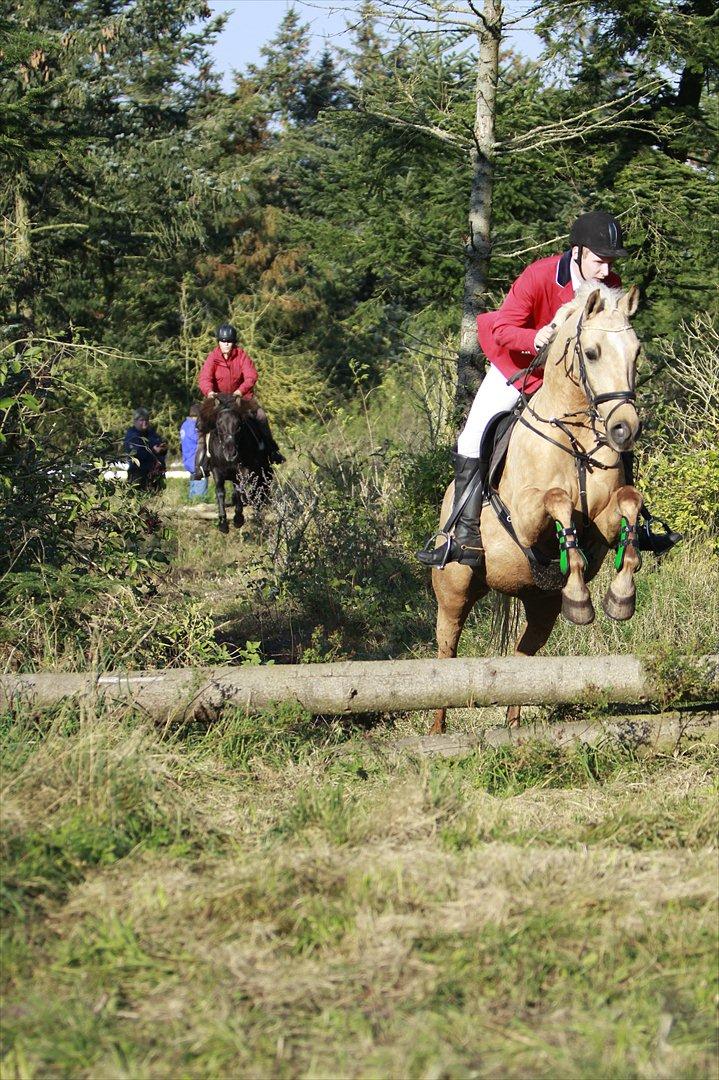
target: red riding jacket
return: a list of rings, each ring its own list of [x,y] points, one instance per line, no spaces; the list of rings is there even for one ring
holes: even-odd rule
[[[574,297],[574,289],[571,278],[571,250],[561,255],[557,254],[536,261],[528,266],[515,281],[498,311],[480,314],[477,319],[479,343],[488,359],[508,379],[528,366],[537,351],[534,347],[534,339],[538,330],[550,322],[560,307]],[[519,389],[531,394],[542,385],[543,372],[539,370],[513,384]],[[605,283],[612,288],[620,287],[621,279],[612,271]]]
[[[218,345],[208,355],[198,376],[198,385],[203,395],[207,396],[210,392],[231,393],[239,390],[243,397],[250,397],[258,378],[258,373],[250,356],[240,347],[234,346],[225,360]]]

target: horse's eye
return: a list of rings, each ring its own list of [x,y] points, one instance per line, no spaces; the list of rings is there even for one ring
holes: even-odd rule
[[[588,361],[592,362],[597,360],[599,356],[599,351],[595,348],[589,348],[585,350],[585,357]]]

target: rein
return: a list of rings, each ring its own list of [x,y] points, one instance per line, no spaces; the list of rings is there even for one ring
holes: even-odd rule
[[[637,400],[635,392],[630,389],[595,395],[587,374],[586,360],[581,341],[584,313],[582,311],[577,323],[572,362],[567,361],[571,337],[556,363],[564,362],[565,374],[581,388],[587,400],[588,407],[550,419],[540,416],[533,407],[523,385],[521,392],[522,408],[518,420],[534,433],[570,455],[576,463],[581,507],[585,520],[589,519],[587,488],[587,474],[596,469],[608,470],[619,468],[621,461],[619,452],[614,465],[608,465],[596,458],[595,453],[609,442],[596,428],[596,420],[602,419],[605,427],[614,410],[625,402]],[[586,559],[580,548],[576,527],[563,528],[559,522],[555,523],[560,552],[559,561],[547,556],[536,545],[525,547],[516,534],[508,508],[497,491],[490,491],[489,500],[501,524],[522,550],[527,558],[536,584],[545,589],[562,588],[553,575],[554,566],[563,579],[569,570],[568,551],[574,548]],[[582,418],[591,419],[591,428],[597,440],[593,448],[586,452],[571,428],[586,426]],[[551,348],[549,343],[540,350],[527,369],[519,372],[509,380],[510,384],[524,378],[537,368],[545,365]],[[526,419],[525,413],[529,413],[537,423],[555,427],[562,431],[570,442],[568,446],[541,430]],[[608,401],[617,402],[606,419],[600,417],[597,406]],[[634,541],[634,534],[627,532],[621,551],[622,557],[627,544]],[[578,380],[571,374],[575,359],[578,367]]]
[[[588,377],[584,350],[581,341],[584,317],[583,311],[577,323],[573,358],[578,366],[578,380],[573,380],[580,387],[588,402],[588,407],[565,414],[561,417],[545,418],[537,412],[523,388],[520,392],[524,408],[518,420],[535,434],[572,456],[576,463],[583,514],[588,517],[586,486],[587,474],[599,469],[607,471],[620,468],[621,455],[617,454],[617,460],[612,466],[600,461],[595,455],[603,446],[609,446],[607,439],[596,429],[596,422],[601,419],[605,428],[614,411],[626,402],[635,402],[636,392],[629,389],[595,395]],[[583,416],[591,421],[591,428],[596,438],[596,444],[588,451],[584,449],[571,427],[584,427]],[[568,446],[536,427],[526,419],[525,413],[529,413],[537,423],[557,428],[570,440]],[[549,350],[548,346],[539,352],[527,369],[516,375],[515,379],[525,376],[546,361]],[[562,354],[557,360],[557,364],[564,361],[566,377],[572,379],[573,362],[568,362],[568,353],[571,342],[569,338]],[[605,419],[598,411],[597,406],[610,401],[616,402]]]

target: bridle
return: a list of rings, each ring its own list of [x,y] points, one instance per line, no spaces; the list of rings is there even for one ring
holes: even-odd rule
[[[596,468],[607,470],[619,467],[619,453],[615,464],[609,465],[598,460],[595,455],[598,450],[609,445],[606,435],[607,425],[613,413],[625,403],[636,401],[636,392],[630,388],[599,394],[595,394],[588,376],[585,353],[581,340],[585,312],[582,310],[578,320],[571,359],[569,354],[572,338],[568,339],[562,355],[556,360],[556,364],[564,362],[566,376],[582,389],[588,403],[587,407],[552,418],[543,417],[536,411],[524,389],[519,392],[524,406],[518,420],[533,432],[571,455],[589,472]],[[585,419],[589,419],[597,443],[588,451],[583,449],[571,427],[585,427]],[[537,423],[557,428],[565,434],[569,441],[569,446],[536,427],[525,418],[527,412]],[[527,369],[518,374],[517,378],[525,376],[546,362],[550,347],[549,343],[535,358]],[[613,400],[615,404],[606,417],[600,415],[597,406]],[[604,434],[597,430],[596,421],[601,421],[604,427]],[[629,324],[616,330],[605,330],[604,332],[625,332]],[[575,360],[578,374],[578,378],[573,378]]]
[[[581,334],[585,312],[583,310],[578,320],[574,351],[579,371],[579,383],[589,403],[592,422],[601,418],[595,406],[614,400],[618,401],[606,417],[601,417],[606,429],[610,418],[616,409],[626,402],[636,402],[636,392],[630,388],[597,395],[594,393],[587,376],[585,353],[581,343]],[[630,328],[628,324],[615,330],[604,329],[604,333],[623,332]],[[565,367],[569,378],[569,369]]]

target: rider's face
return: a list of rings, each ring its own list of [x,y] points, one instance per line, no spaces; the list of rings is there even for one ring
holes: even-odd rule
[[[223,357],[228,357],[233,347],[233,342],[220,341],[219,346],[222,353]]]
[[[604,282],[608,277],[612,270],[614,260],[612,259],[597,255],[587,248],[583,247],[580,268],[582,276],[585,281]],[[572,257],[576,260],[579,251],[578,247],[573,247]]]
[[[135,420],[134,425],[136,429],[142,432],[146,431],[149,426],[149,420],[145,418],[139,418]]]

